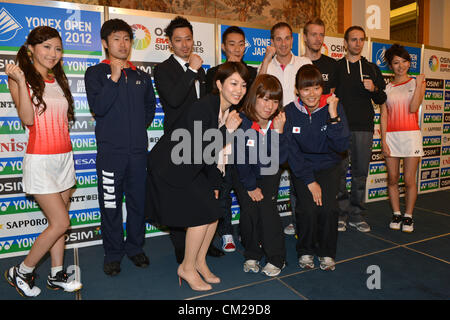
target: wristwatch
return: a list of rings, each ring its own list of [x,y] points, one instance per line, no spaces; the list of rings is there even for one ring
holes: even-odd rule
[[[331,124],[338,123],[342,120],[341,119],[338,115],[337,117],[331,118],[328,120],[328,124],[329,123]]]

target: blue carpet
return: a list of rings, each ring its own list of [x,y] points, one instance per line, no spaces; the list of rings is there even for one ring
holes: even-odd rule
[[[448,207],[448,190],[419,196],[414,214],[415,232],[408,234],[388,229],[392,211],[387,200],[368,204],[367,220],[373,231],[363,234],[348,226],[348,231],[339,233],[336,271],[327,273],[319,269],[316,258],[316,269],[305,271],[297,266],[296,241],[294,236],[286,236],[287,266],[277,278],[269,278],[261,274],[245,274],[242,269],[244,260],[242,246],[237,242],[237,251],[218,258],[208,257],[208,263],[212,271],[223,281],[213,286],[213,290],[201,293],[192,291],[185,281],[180,288],[176,274],[177,266],[169,236],[146,238],[144,250],[150,259],[150,267],[143,269],[137,268],[126,256],[122,261],[120,274],[114,277],[106,276],[103,272],[103,246],[79,248],[78,252],[83,288],[78,295],[48,290],[45,285],[50,266],[50,258],[45,258],[36,270],[40,276],[35,284],[43,290],[37,300],[175,300],[187,299],[235,301],[248,300],[288,300],[292,301],[313,300],[398,300],[403,299],[450,300],[450,211]],[[0,283],[0,300],[22,300],[15,290],[3,279]],[[369,289],[367,283],[372,275],[370,266],[375,266],[380,272],[380,289]],[[9,267],[22,261],[23,257],[0,259],[0,269],[2,273]],[[72,265],[74,260],[74,250],[70,249],[65,252],[65,265]],[[238,225],[235,225],[235,240],[238,240]],[[287,225],[289,218],[283,217],[283,222]],[[214,241],[219,246],[219,238]]]

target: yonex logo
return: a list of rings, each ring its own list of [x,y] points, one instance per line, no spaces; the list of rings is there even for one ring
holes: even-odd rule
[[[0,41],[8,41],[15,37],[18,31],[23,28],[17,21],[6,9],[2,8],[0,11]]]
[[[1,241],[0,244],[0,251],[4,250],[2,249],[8,250],[10,249],[12,244],[13,244],[14,240],[10,240],[8,241]]]
[[[250,42],[246,39],[245,40],[245,48],[244,55],[246,54],[248,50],[251,46]]]
[[[376,63],[378,67],[383,68],[387,66],[387,62],[386,62],[384,57],[385,55],[386,48],[384,46],[383,48],[377,51],[376,56]]]
[[[1,202],[0,205],[0,211],[5,212],[6,212],[10,204],[10,201],[6,201],[8,202]]]

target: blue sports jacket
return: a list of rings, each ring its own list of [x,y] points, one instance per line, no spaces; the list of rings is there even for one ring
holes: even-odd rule
[[[86,93],[90,108],[94,115],[96,122],[95,132],[98,152],[104,153],[127,154],[147,153],[148,145],[147,128],[151,123],[154,117],[156,100],[150,75],[138,69],[128,61],[129,67],[124,69],[120,78],[117,83],[110,79],[111,71],[108,59],[87,69],[85,76]]]
[[[243,139],[235,141],[234,146],[233,163],[238,172],[240,183],[249,191],[254,191],[257,187],[257,180],[270,173],[275,174],[279,169],[279,165],[283,163],[287,160],[288,151],[284,132],[280,134],[273,130],[273,126],[271,124],[265,135],[257,123],[250,120],[242,113],[239,114],[243,120],[240,127],[246,133]],[[278,142],[278,145],[272,145],[272,138],[275,138],[274,142]],[[278,159],[275,155],[274,152],[278,152]]]
[[[289,148],[288,162],[294,176],[301,179],[307,185],[315,181],[314,173],[337,165],[342,159],[341,153],[346,151],[349,147],[350,133],[342,104],[338,104],[337,112],[342,121],[334,124],[329,123],[328,105],[326,101],[329,95],[323,95],[318,108],[313,113],[309,113],[308,109],[298,99],[285,107],[286,119],[285,132],[287,137]]]

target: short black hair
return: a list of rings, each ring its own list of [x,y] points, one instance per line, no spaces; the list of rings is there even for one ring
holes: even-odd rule
[[[236,26],[229,26],[225,31],[222,36],[222,43],[226,43],[227,36],[230,34],[234,33],[242,35],[244,38],[245,40],[245,34],[243,30],[240,27]]]
[[[114,32],[123,31],[127,32],[129,35],[131,40],[132,40],[134,35],[132,29],[130,25],[124,21],[120,19],[110,19],[112,20],[105,21],[102,26],[100,31],[101,39],[107,41],[107,37]]]
[[[301,89],[313,86],[320,86],[323,88],[324,84],[322,75],[319,69],[314,65],[310,64],[306,64],[301,67],[298,71],[296,75],[295,82],[295,86],[297,90],[301,90]]]
[[[288,23],[284,22],[280,22],[276,24],[271,28],[270,34],[271,32],[271,39],[273,40],[274,38],[274,34],[277,29],[285,27],[289,29],[292,36],[293,31],[291,27]]]
[[[357,25],[353,26],[352,26],[348,28],[345,32],[344,37],[345,40],[348,41],[349,34],[351,31],[358,30],[363,32],[364,33],[364,37],[366,37],[366,35],[365,30],[360,26],[355,26]]]
[[[173,31],[177,28],[189,28],[192,34],[193,34],[193,28],[190,22],[185,18],[181,16],[176,16],[178,17],[174,18],[164,30],[167,37],[171,40],[173,33]]]
[[[216,95],[220,93],[216,83],[218,79],[223,85],[225,80],[233,74],[237,72],[246,83],[249,83],[250,77],[249,72],[247,68],[243,63],[239,62],[233,62],[229,61],[220,65],[214,77],[212,93]]]
[[[395,43],[390,47],[390,48],[386,50],[384,55],[384,59],[391,67],[394,56],[397,56],[402,58],[410,62],[411,60],[410,54],[408,52],[402,45]]]

